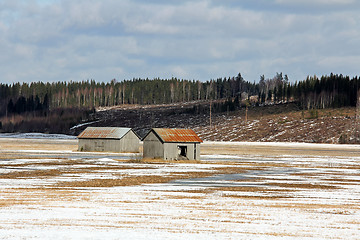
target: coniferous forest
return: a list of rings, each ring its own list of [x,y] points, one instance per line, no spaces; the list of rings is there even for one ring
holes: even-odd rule
[[[257,83],[244,80],[239,72],[238,76],[214,79],[205,82],[173,78],[169,79],[136,79],[119,81],[113,80],[106,83],[92,80],[77,82],[62,82],[46,83],[40,82],[26,83],[0,84],[0,126],[3,131],[22,131],[15,124],[31,118],[32,129],[38,129],[42,127],[44,131],[53,132],[61,132],[78,123],[85,118],[98,107],[108,107],[127,104],[136,104],[141,105],[178,103],[194,101],[210,101],[223,100],[222,105],[217,107],[217,111],[228,111],[236,110],[245,100],[248,104],[259,105],[277,103],[295,102],[302,109],[334,108],[348,106],[356,106],[358,90],[360,86],[360,81],[358,77],[351,77],[335,74],[320,77],[310,76],[301,81],[290,82],[287,75],[280,73],[271,78],[266,78],[262,75]],[[43,120],[46,119],[47,126]]]

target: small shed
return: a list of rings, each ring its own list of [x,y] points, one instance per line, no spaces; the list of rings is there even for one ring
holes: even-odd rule
[[[108,127],[87,127],[78,137],[78,151],[90,151],[113,152],[130,152],[135,153],[139,152],[140,141],[138,135],[130,128]]]
[[[203,142],[192,129],[177,129],[157,128],[153,128],[147,133],[143,139],[143,158],[162,158],[165,160],[200,160],[200,143]]]

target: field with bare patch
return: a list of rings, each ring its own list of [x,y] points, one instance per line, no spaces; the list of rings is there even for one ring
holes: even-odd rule
[[[77,152],[77,140],[0,138],[0,239],[185,239],[360,239],[360,146],[349,145],[263,143],[251,143],[205,142],[202,146],[201,161],[166,162],[159,160],[144,160],[136,154],[92,153]]]

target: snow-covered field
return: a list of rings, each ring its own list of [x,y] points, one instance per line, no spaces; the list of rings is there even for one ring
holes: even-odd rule
[[[226,143],[205,143],[202,148],[202,159],[198,162],[143,162],[137,155],[98,153],[76,153],[76,140],[53,140],[12,139],[2,138],[0,144],[0,239],[360,239],[360,149],[356,146],[342,146],[321,145]],[[256,154],[241,154],[235,150],[257,148]],[[276,153],[276,148],[281,148],[281,152]]]
[[[16,138],[35,139],[77,139],[75,138],[77,137],[68,135],[60,134],[52,134],[34,133],[1,133],[0,136],[0,138]]]

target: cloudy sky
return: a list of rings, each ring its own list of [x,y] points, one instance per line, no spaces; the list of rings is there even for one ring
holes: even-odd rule
[[[196,0],[192,1],[180,0],[6,0],[0,0],[0,82],[5,83],[41,81],[78,81],[90,79],[107,82],[114,78],[118,80],[137,78],[169,78],[173,77],[204,81],[221,77],[235,76],[240,72],[246,81],[258,81],[262,74],[270,78],[280,71],[288,75],[290,81],[303,80],[309,75],[324,75],[332,72],[352,76],[360,75],[360,1],[354,0]]]

